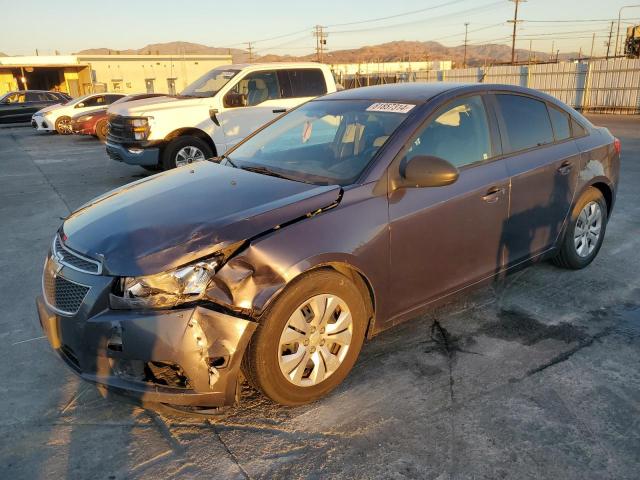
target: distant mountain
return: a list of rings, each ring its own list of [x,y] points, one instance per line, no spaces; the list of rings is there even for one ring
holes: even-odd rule
[[[325,53],[324,62],[333,64],[344,63],[390,62],[407,61],[444,60],[452,60],[455,66],[461,67],[464,59],[464,46],[447,47],[437,42],[397,41],[382,44],[362,47],[357,49],[339,50]],[[487,44],[483,45],[467,45],[467,66],[473,66],[494,63],[505,63],[511,61],[511,47],[499,44]],[[280,61],[315,60],[316,56],[313,54],[299,57],[270,55],[258,58],[262,61]],[[548,61],[551,54],[533,51],[530,56],[537,61]],[[530,54],[528,50],[516,49],[516,60],[521,61],[528,61]],[[578,57],[578,53],[559,54],[559,60],[566,60]]]
[[[166,43],[150,44],[138,49],[117,50],[108,48],[96,48],[81,50],[75,54],[96,55],[123,54],[177,55],[190,54],[231,55],[234,63],[245,62],[248,58],[248,52],[240,49],[211,47],[195,43],[177,41]]]
[[[395,41],[386,43],[345,50],[338,50],[325,53],[324,58],[325,63],[355,63],[442,60],[452,60],[455,66],[461,67],[464,59],[464,46],[447,47],[437,42],[401,41]],[[234,63],[248,62],[249,56],[247,50],[213,47],[195,43],[175,41],[167,43],[151,44],[139,49],[116,50],[107,48],[96,48],[79,51],[78,54],[170,54],[174,55],[189,54],[231,54]],[[511,46],[499,44],[467,45],[467,66],[477,66],[485,64],[511,62]],[[263,62],[288,61],[315,61],[315,54],[301,56],[271,55],[255,56],[255,60]],[[549,61],[550,53],[533,51],[531,57],[538,61]],[[516,49],[516,60],[527,61],[531,54],[528,50]],[[559,54],[559,60],[566,60],[578,58],[577,52]]]

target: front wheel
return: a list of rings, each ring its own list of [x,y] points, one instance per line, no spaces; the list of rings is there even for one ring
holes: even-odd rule
[[[72,133],[71,122],[71,118],[67,116],[60,116],[56,121],[54,126],[57,133],[63,135],[67,135]]]
[[[101,120],[96,124],[95,129],[95,134],[98,139],[102,142],[105,142],[108,132],[108,122],[106,119],[102,120]]]
[[[250,383],[275,402],[287,405],[298,405],[308,403],[321,398],[342,382],[355,363],[364,340],[367,320],[365,301],[356,285],[342,274],[329,270],[319,270],[304,275],[288,286],[264,315],[247,349],[243,362],[243,370]]]
[[[557,255],[553,260],[555,264],[561,267],[571,269],[582,269],[591,263],[599,252],[604,239],[608,217],[607,216],[608,211],[606,202],[600,190],[594,187],[589,187],[580,197],[573,208],[570,220],[566,230],[564,239]]]
[[[167,170],[186,165],[213,157],[213,152],[210,146],[201,138],[190,136],[178,137],[171,141],[164,149],[161,162],[163,170]]]

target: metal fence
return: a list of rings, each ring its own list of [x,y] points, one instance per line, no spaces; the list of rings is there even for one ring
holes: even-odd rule
[[[441,82],[494,83],[516,85],[537,89],[553,96],[579,110],[586,112],[640,114],[640,59],[619,58],[587,62],[566,62],[519,66],[495,66],[460,69],[402,73],[391,75],[346,75],[339,79],[345,88],[401,82]]]

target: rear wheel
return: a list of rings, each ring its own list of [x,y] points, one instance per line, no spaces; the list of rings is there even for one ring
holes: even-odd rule
[[[563,242],[557,255],[553,260],[555,264],[561,267],[571,269],[581,269],[590,264],[598,254],[604,239],[607,222],[607,204],[601,192],[593,187],[589,187],[581,196],[576,203],[572,211]]]
[[[105,142],[108,132],[108,122],[105,118],[104,120],[100,120],[96,125],[95,129],[95,133],[97,137],[101,142]]]
[[[205,160],[213,156],[213,152],[210,146],[205,141],[200,138],[192,136],[183,136],[173,139],[164,149],[161,162],[163,170],[168,170],[174,168]]]
[[[68,116],[61,116],[56,120],[55,125],[55,129],[59,134],[63,135],[67,135],[72,133],[71,122],[71,118]]]
[[[332,390],[343,381],[355,363],[364,340],[367,318],[365,302],[359,289],[349,278],[330,270],[319,270],[305,275],[288,286],[264,315],[249,345],[243,361],[243,371],[250,382],[273,401],[288,405],[299,405],[317,400]]]

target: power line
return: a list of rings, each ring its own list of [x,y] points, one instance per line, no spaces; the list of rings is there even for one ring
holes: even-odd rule
[[[332,24],[327,25],[327,27],[334,27],[356,25],[358,24],[369,23],[385,20],[421,13],[443,7],[452,5],[463,2],[469,0],[454,0],[422,9],[381,17],[365,20],[349,22],[346,23]]]
[[[485,12],[490,8],[498,6],[504,5],[503,0],[498,1],[458,11],[422,19],[388,25],[385,25],[367,28],[348,30],[330,30],[329,33],[334,34],[357,33],[368,31],[377,31],[385,29],[390,29],[415,24],[421,24],[427,22],[432,22],[435,20],[468,14],[478,11]]]

